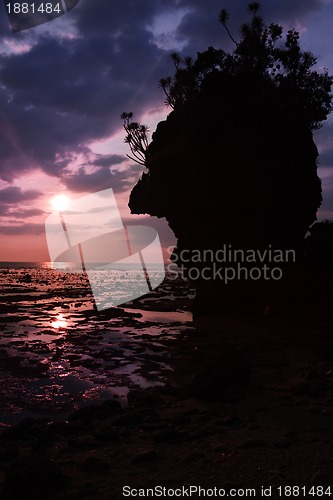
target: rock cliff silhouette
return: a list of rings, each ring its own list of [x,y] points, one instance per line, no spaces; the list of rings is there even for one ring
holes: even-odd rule
[[[236,249],[263,249],[270,246],[275,249],[294,249],[298,259],[303,257],[306,232],[316,219],[316,214],[322,200],[320,179],[317,174],[318,151],[313,139],[312,130],[318,128],[331,109],[331,78],[326,71],[320,74],[311,69],[316,60],[311,53],[300,51],[297,32],[289,30],[283,46],[279,45],[284,29],[272,23],[268,28],[257,14],[258,4],[250,4],[249,9],[253,14],[252,23],[242,26],[242,39],[238,44],[229,33],[237,48],[232,55],[210,47],[205,53],[199,53],[195,61],[172,54],[176,69],[175,77],[162,79],[161,84],[167,97],[166,102],[173,108],[166,120],[159,123],[150,144],[146,143],[143,151],[147,170],[131,192],[129,204],[132,213],[166,218],[177,239],[175,257],[180,264],[185,250],[217,250],[227,244]],[[205,280],[198,278],[197,309],[224,303],[228,309],[244,300],[253,308],[253,296],[261,309],[267,301],[267,292],[273,285],[261,280],[257,283],[237,282],[230,284]],[[227,12],[221,11],[220,20],[227,29]],[[202,264],[184,261],[186,270]],[[281,292],[280,284],[274,286]]]

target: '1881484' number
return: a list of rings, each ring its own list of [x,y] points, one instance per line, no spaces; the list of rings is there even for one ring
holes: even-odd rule
[[[330,486],[326,487],[320,486],[313,486],[310,488],[295,486],[281,486],[277,488],[280,497],[306,497],[306,496],[315,498],[322,497],[328,497],[332,496],[331,488]]]
[[[48,14],[57,13],[59,14],[64,12],[59,2],[55,5],[49,2],[45,3],[20,3],[16,2],[14,3],[8,3],[6,6],[8,14],[27,14],[44,13]]]

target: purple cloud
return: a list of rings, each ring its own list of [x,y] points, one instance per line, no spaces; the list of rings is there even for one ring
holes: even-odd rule
[[[142,170],[139,166],[132,166],[126,170],[110,169],[123,163],[125,158],[115,150],[103,155],[91,155],[90,144],[110,137],[121,129],[120,113],[131,110],[139,121],[144,113],[163,105],[164,96],[158,85],[159,78],[174,73],[169,57],[170,50],[165,50],[155,41],[174,28],[163,24],[164,12],[176,15],[181,11],[184,15],[172,38],[176,51],[181,40],[183,54],[195,56],[197,51],[203,51],[211,44],[229,51],[233,46],[218,19],[219,10],[224,7],[230,11],[230,27],[237,38],[240,25],[248,19],[247,10],[248,0],[205,0],[160,0],[96,1],[81,0],[78,6],[68,14],[49,24],[47,30],[42,27],[13,35],[9,31],[9,25],[4,6],[0,5],[0,67],[0,178],[9,184],[26,173],[39,168],[49,175],[58,178],[65,187],[77,193],[94,191],[111,187],[117,192],[129,190]],[[266,0],[262,6],[262,14],[269,22],[274,21],[293,26],[299,23],[310,23],[310,14],[319,12],[325,2],[318,0]],[[15,186],[0,190],[0,214],[15,214],[19,219],[34,216],[29,210],[9,208],[11,204],[34,201],[42,194],[37,191],[23,191]],[[318,136],[318,142],[326,141],[319,165],[333,166],[333,148],[328,137]],[[98,168],[91,173],[81,165],[75,173],[67,167],[84,162]],[[158,16],[159,33],[155,36],[152,29]],[[20,225],[22,231],[35,230],[35,226]],[[332,130],[325,128],[329,137]],[[324,45],[329,46],[325,36]]]
[[[102,167],[92,173],[87,173],[84,167],[80,167],[77,173],[70,175],[63,176],[62,182],[67,189],[74,192],[94,192],[105,189],[110,188],[114,189],[115,192],[123,192],[129,189],[135,182],[138,178],[141,170],[136,164],[131,170],[129,169],[123,171],[115,170],[111,170],[106,167]]]
[[[39,191],[35,190],[22,191],[20,187],[12,186],[0,190],[0,203],[5,204],[12,204],[35,200],[44,194]]]

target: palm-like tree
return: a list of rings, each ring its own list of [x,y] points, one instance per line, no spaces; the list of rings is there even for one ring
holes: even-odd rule
[[[143,166],[146,166],[146,159],[147,149],[149,144],[148,137],[149,128],[145,125],[141,125],[140,123],[132,121],[133,113],[127,113],[125,112],[121,114],[121,118],[123,121],[123,126],[127,134],[125,138],[125,142],[128,143],[131,150],[133,156],[127,155],[130,159]]]

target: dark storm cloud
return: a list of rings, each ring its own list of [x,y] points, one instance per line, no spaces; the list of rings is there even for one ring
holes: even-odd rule
[[[246,10],[247,0],[234,1],[208,0],[120,0],[109,2],[102,0],[82,0],[71,13],[48,24],[49,33],[35,29],[22,33],[10,34],[8,21],[5,16],[2,3],[0,10],[0,40],[27,47],[25,51],[0,56],[0,178],[8,182],[28,171],[39,167],[51,176],[66,177],[66,168],[78,155],[89,156],[88,143],[108,137],[121,128],[120,114],[124,111],[133,111],[138,121],[143,112],[163,103],[164,96],[158,87],[159,78],[173,72],[169,59],[169,53],[156,45],[149,27],[153,26],[155,17],[169,10],[184,9],[188,11],[178,30],[178,38],[189,40],[184,52],[195,55],[196,50],[204,50],[210,44],[220,46],[223,39],[227,49],[231,44],[218,20],[218,13],[224,5],[231,13],[231,26],[237,27],[247,19]],[[266,0],[263,7],[263,12],[279,21],[300,20],[309,13],[321,7],[319,0],[292,1],[280,0]],[[93,164],[100,166],[117,165],[118,159],[110,150],[110,154],[95,160]],[[90,179],[97,183],[110,180],[110,174],[97,172]],[[59,28],[63,22],[64,29],[72,23],[72,36],[59,36]],[[77,179],[83,187],[87,178],[78,170]],[[73,175],[67,179],[67,185],[75,189]]]
[[[132,110],[138,118],[150,106],[163,99],[157,83],[159,78],[165,74],[168,54],[151,42],[151,33],[147,29],[159,7],[158,2],[111,2],[90,2],[82,0],[82,5],[73,11],[73,19],[77,26],[78,34],[70,38],[57,38],[50,33],[40,35],[31,49],[23,53],[0,56],[0,178],[9,182],[26,171],[39,167],[49,174],[61,177],[63,168],[79,153],[87,153],[87,143],[108,137],[121,127],[120,113]],[[107,156],[96,164],[107,164],[109,160]],[[116,164],[118,159],[110,157],[109,165]],[[23,40],[23,35],[15,34],[17,41]]]
[[[105,189],[112,188],[116,192],[122,192],[128,190],[135,182],[133,180],[133,176],[138,177],[138,169],[136,168],[130,170],[120,171],[116,170],[112,171],[108,168],[102,167],[92,173],[87,173],[84,167],[80,167],[77,173],[65,176],[62,181],[66,188],[74,192],[94,192]]]
[[[98,156],[92,163],[92,165],[99,166],[107,166],[107,167],[119,164],[127,160],[127,158],[123,156],[115,154],[110,154],[112,155],[98,155]]]

